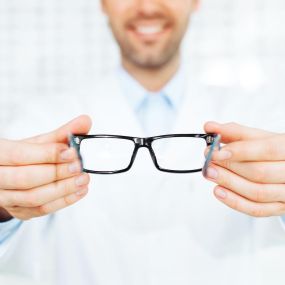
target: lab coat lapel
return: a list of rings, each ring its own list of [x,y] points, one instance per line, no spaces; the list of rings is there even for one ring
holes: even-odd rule
[[[189,75],[190,80],[186,86],[185,95],[184,101],[178,116],[173,132],[176,133],[184,132],[191,133],[204,133],[203,126],[206,121],[211,120],[217,116],[217,111],[215,107],[215,102],[213,94],[213,91],[210,87],[195,79],[195,75],[193,75],[190,70]]]
[[[84,108],[93,119],[94,124],[90,133],[99,134],[99,133],[108,134],[113,134],[135,136],[142,136],[142,130],[132,108],[127,101],[127,99],[124,95],[117,78],[114,72],[104,78],[99,86],[93,86],[83,93],[87,94]],[[96,101],[92,104],[89,103],[90,95],[90,89]]]

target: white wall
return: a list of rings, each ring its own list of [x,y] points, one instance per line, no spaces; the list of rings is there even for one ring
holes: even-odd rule
[[[68,93],[69,88],[74,84],[80,85],[85,79],[97,79],[99,74],[112,67],[118,60],[117,50],[108,31],[106,20],[101,13],[99,0],[0,0],[0,131],[11,120],[17,118],[17,108],[23,101],[36,96],[57,96]],[[249,88],[253,88],[265,81],[274,92],[284,92],[283,77],[285,73],[285,0],[202,0],[201,10],[194,18],[185,43],[185,59],[198,65],[198,69],[204,79],[218,84],[228,84],[228,74],[233,64],[241,67],[241,72],[234,75],[237,81]]]

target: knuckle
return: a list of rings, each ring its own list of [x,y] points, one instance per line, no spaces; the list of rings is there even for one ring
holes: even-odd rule
[[[67,176],[66,171],[67,173],[66,167],[65,165],[65,168],[63,164],[56,164],[54,167],[54,181],[57,181]]]
[[[259,206],[253,206],[255,207],[251,207],[248,212],[249,215],[253,217],[259,218],[260,217],[265,217],[265,214],[263,209]]]
[[[48,144],[46,147],[46,157],[47,155],[46,159],[47,163],[55,163],[53,162],[57,161],[57,156],[58,156],[57,154],[58,148],[56,144]]]
[[[68,196],[63,197],[64,202],[64,206],[62,207],[66,207],[71,205],[75,202],[74,198],[73,200],[71,195],[70,195]]]
[[[268,193],[266,189],[262,187],[259,187],[259,189],[255,189],[253,192],[254,200],[257,202],[267,202],[268,200]]]
[[[50,180],[55,183],[57,182],[64,177],[63,169],[62,164],[50,164]]]
[[[71,204],[70,199],[69,200],[68,196],[65,196],[64,198],[63,196],[64,206],[65,207]]]
[[[57,165],[53,165],[51,172],[51,177],[52,181],[56,182],[58,179],[58,173],[59,169],[58,171],[59,166],[56,164]]]
[[[44,216],[50,213],[50,208],[45,204],[46,205],[41,205],[36,208],[36,212],[37,212],[39,216]]]
[[[47,155],[46,159],[48,163],[53,163],[58,161],[59,159],[60,152],[63,148],[63,146],[62,144],[58,144],[54,143],[52,144],[48,144],[46,147],[46,155]]]
[[[227,160],[222,161],[220,162],[221,164],[220,163],[221,167],[231,170],[232,170],[232,166],[233,166],[231,161]]]
[[[266,181],[266,179],[268,175],[265,167],[263,167],[265,166],[260,164],[260,165],[255,166],[255,170],[252,176],[256,182],[261,182]]]
[[[232,189],[234,184],[233,178],[232,175],[225,175],[224,171],[221,171],[221,169],[218,169],[218,173],[219,173],[218,177],[218,181],[219,185],[226,187],[224,188]]]
[[[56,186],[58,193],[60,193],[61,196],[65,196],[69,194],[74,191],[74,186],[72,184],[70,178],[69,180],[61,181],[56,182]]]

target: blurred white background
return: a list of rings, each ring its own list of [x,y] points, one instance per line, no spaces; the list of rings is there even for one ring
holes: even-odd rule
[[[24,0],[0,0],[0,133],[11,120],[16,120],[21,104],[26,104],[36,96],[68,96],[69,91],[75,86],[82,86],[86,80],[97,80],[100,75],[118,63],[118,52],[107,27],[107,22],[101,12],[99,0]],[[285,0],[202,0],[201,11],[194,16],[184,47],[185,60],[196,65],[197,76],[213,84],[227,85],[232,84],[240,84],[247,89],[253,90],[263,86],[262,90],[269,92],[284,92],[285,56]]]
[[[86,80],[98,80],[101,75],[118,64],[118,51],[109,32],[106,20],[100,10],[100,0],[0,0],[0,136],[3,129],[8,127],[10,122],[20,118],[19,110],[22,104],[27,104],[36,96],[68,96],[70,90],[75,86],[83,85]],[[196,65],[197,77],[211,84],[224,85],[241,84],[246,90],[253,91],[262,87],[263,92],[285,92],[285,0],[202,0],[201,10],[193,19],[183,49],[185,60]],[[13,284],[8,281],[3,281],[0,276],[0,284]]]

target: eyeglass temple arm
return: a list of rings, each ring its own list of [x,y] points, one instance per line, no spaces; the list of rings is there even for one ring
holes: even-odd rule
[[[212,159],[213,153],[216,148],[218,148],[219,151],[221,148],[220,143],[221,139],[221,135],[218,134],[214,139],[213,143],[211,144],[210,149],[205,160],[205,162],[202,171],[203,174],[206,178],[208,169],[210,163]]]
[[[68,136],[68,142],[70,147],[75,149],[79,160],[81,165],[81,172],[83,172],[83,159],[80,153],[80,140],[79,142],[75,139],[77,139],[74,135],[70,134]]]

